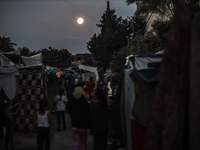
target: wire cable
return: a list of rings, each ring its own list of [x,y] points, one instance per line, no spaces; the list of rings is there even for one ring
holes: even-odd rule
[[[90,16],[86,13],[80,9],[76,7],[67,1],[66,0],[62,0],[72,7],[82,13],[85,14],[85,15],[93,20],[98,22],[96,19]]]

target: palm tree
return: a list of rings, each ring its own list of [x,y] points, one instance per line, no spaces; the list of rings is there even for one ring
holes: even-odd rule
[[[155,12],[165,16],[170,19],[173,18],[174,14],[174,13],[180,5],[181,4],[186,2],[192,5],[197,6],[198,2],[197,0],[188,0],[190,1],[182,0],[143,0],[139,1],[135,0],[126,0],[126,3],[129,5],[133,3],[138,3],[142,4],[138,8],[136,12],[136,15],[146,14],[151,13],[155,13]]]
[[[5,36],[1,37],[0,35],[0,52],[8,52],[16,50],[14,48],[14,46],[18,45],[15,43],[11,42],[11,41],[10,37],[3,37]]]

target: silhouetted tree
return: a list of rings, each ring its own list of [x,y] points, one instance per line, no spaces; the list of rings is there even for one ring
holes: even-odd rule
[[[116,72],[120,73],[121,70],[125,64],[126,60],[126,57],[130,55],[143,54],[153,54],[159,51],[164,49],[165,45],[165,40],[166,40],[169,28],[170,22],[161,22],[155,21],[152,26],[152,31],[147,33],[146,34],[145,36],[141,34],[136,34],[132,40],[130,41],[130,45],[123,48],[119,51],[114,53],[112,57],[112,60],[110,64],[110,68],[112,72]]]
[[[100,31],[101,31],[99,35],[95,34],[93,36],[87,44],[87,49],[93,54],[99,68],[103,68],[104,69],[109,68],[109,64],[112,58],[113,53],[119,51],[120,49],[128,44],[127,42],[127,38],[130,34],[130,30],[128,30],[129,26],[127,18],[123,20],[122,17],[120,17],[118,18],[116,14],[114,9],[110,9],[109,0],[107,3],[107,8],[105,12],[102,17],[102,20],[100,20],[100,24],[97,24],[97,26],[101,28]]]
[[[69,67],[71,65],[70,56],[71,58],[71,53],[66,49],[60,49],[62,50],[55,49],[51,47],[47,48],[49,49],[42,49],[42,52],[41,50],[43,57],[43,64],[45,65],[61,68]]]
[[[11,42],[11,38],[9,37],[3,37],[5,36],[1,37],[0,35],[0,51],[2,52],[6,52],[15,51],[14,46],[15,46],[18,44]]]
[[[20,50],[21,56],[29,56],[30,54],[30,50],[26,47],[24,47]]]

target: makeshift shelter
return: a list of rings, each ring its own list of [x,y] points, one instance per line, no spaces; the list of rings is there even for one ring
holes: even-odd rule
[[[200,9],[197,7],[193,7],[190,5],[182,5],[176,12],[170,25],[170,28],[168,36],[168,43],[163,57],[159,78],[156,95],[152,111],[152,116],[150,121],[150,125],[148,129],[148,140],[146,146],[146,150],[167,150],[171,149],[178,150],[200,150],[200,118],[199,120],[200,112],[200,103],[199,99],[200,95],[199,88],[200,90],[200,82],[199,78],[200,72],[200,53],[199,49],[200,45],[200,27]]]
[[[39,66],[43,65],[42,62],[42,53],[41,53],[28,57],[22,56],[22,59],[25,65],[26,66],[30,66],[28,67],[33,66]]]
[[[88,66],[84,65],[79,65],[71,67],[68,69],[73,70],[80,74],[80,77],[84,78],[83,79],[83,81],[85,81],[89,80],[89,77],[93,76],[97,82],[99,79],[98,69],[95,67]]]
[[[16,128],[20,130],[30,130],[32,127],[33,116],[36,111],[39,107],[39,103],[40,99],[45,97],[45,89],[44,70],[43,66],[38,66],[34,67],[28,67],[20,68],[19,73],[20,73],[19,77],[18,92],[18,100],[21,105],[21,108],[19,113],[17,116],[16,124]]]
[[[17,77],[19,74],[18,70],[13,62],[4,55],[1,52],[0,55],[0,89],[3,90],[6,96],[7,97],[11,100],[12,100],[16,97],[17,93]]]
[[[15,128],[21,130],[30,130],[32,127],[33,116],[35,112],[39,107],[39,100],[47,95],[46,89],[44,70],[42,63],[42,54],[38,54],[34,56],[28,57],[20,56],[20,52],[18,51],[12,51],[14,52],[9,52],[1,54],[0,56],[1,64],[0,73],[0,83],[1,89],[2,87],[5,92],[7,97],[12,100],[15,96],[17,100],[17,102],[21,104],[21,108],[18,114],[17,113]],[[15,66],[15,64],[16,64],[19,64],[18,70]],[[13,67],[9,64],[14,64]],[[14,63],[10,63],[13,61]]]
[[[20,51],[13,51],[9,52],[3,52],[3,56],[4,55],[11,60],[14,64],[18,66],[19,64],[23,64],[23,61],[20,55]]]
[[[162,57],[162,56],[164,52],[164,50],[162,50],[154,54],[149,55],[147,54],[143,54],[131,55],[127,57],[126,58],[126,63],[125,65],[127,69],[129,69],[136,68],[137,70],[144,69],[152,67],[159,67]]]
[[[87,71],[92,72],[96,75],[95,76],[96,81],[100,80],[99,79],[98,71],[96,67],[92,67],[83,65],[78,65],[79,69],[82,69]]]
[[[146,130],[150,113],[151,104],[153,97],[154,91],[158,75],[159,67],[162,60],[162,56],[163,50],[159,53],[150,55],[132,55],[127,57],[126,68],[123,73],[123,78],[121,81],[122,86],[121,91],[116,91],[121,93],[120,101],[121,105],[119,106],[120,114],[121,129],[124,145],[127,150],[131,150],[135,147],[142,147],[144,144],[147,137],[147,130]],[[139,138],[138,135],[142,135]]]

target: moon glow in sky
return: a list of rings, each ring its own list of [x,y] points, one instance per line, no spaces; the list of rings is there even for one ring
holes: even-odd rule
[[[84,20],[83,18],[79,17],[77,20],[78,25],[79,24],[83,24]]]
[[[56,49],[67,49],[71,54],[76,55],[74,54],[88,53],[87,44],[90,40],[93,35],[101,33],[101,28],[96,25],[101,23],[100,21],[102,16],[105,12],[107,8],[107,0],[34,0],[26,0],[28,1],[20,0],[0,0],[0,36],[10,37],[12,42],[18,44],[14,48],[16,49],[25,47],[32,51],[36,51],[52,47]],[[121,16],[124,20],[125,18],[133,16],[137,8],[135,4],[127,5],[125,0],[109,0],[110,4],[110,9],[115,9],[117,17]],[[78,25],[77,19],[79,18],[83,18],[83,23]]]

